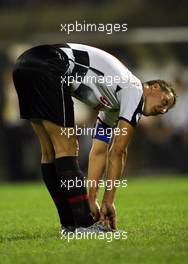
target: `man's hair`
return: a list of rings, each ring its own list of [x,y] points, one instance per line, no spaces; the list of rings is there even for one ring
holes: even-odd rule
[[[177,95],[174,88],[171,83],[163,80],[150,80],[152,81],[147,81],[146,84],[151,85],[156,84],[154,83],[158,83],[162,91],[164,91],[166,93],[172,93],[174,98],[174,101],[172,106],[170,107],[172,107],[176,104],[177,96]]]

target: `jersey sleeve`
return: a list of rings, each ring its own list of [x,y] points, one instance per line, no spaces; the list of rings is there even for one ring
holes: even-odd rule
[[[123,119],[130,123],[132,126],[136,126],[142,114],[143,102],[143,92],[141,84],[136,83],[136,84],[129,85],[129,87],[122,88],[118,93],[117,95],[118,95],[120,103],[120,108],[119,115],[118,119]]]

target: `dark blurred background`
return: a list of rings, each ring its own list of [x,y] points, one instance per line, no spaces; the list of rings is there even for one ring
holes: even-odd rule
[[[0,180],[28,180],[40,178],[40,150],[38,141],[27,121],[20,120],[17,97],[14,90],[11,75],[12,67],[16,59],[23,51],[32,46],[47,43],[55,43],[74,42],[97,46],[115,55],[132,70],[135,75],[143,81],[154,79],[163,79],[171,81],[175,85],[178,98],[176,107],[166,115],[158,117],[142,118],[129,149],[129,154],[127,171],[128,175],[141,175],[146,174],[151,175],[160,174],[181,174],[185,175],[188,171],[187,161],[188,151],[188,116],[187,112],[188,104],[188,21],[187,16],[188,2],[184,0],[151,1],[147,0],[118,1],[109,1],[89,0],[85,1],[67,0],[62,1],[58,0],[0,0]],[[104,32],[75,32],[69,35],[60,31],[60,24],[69,23],[75,23],[75,21],[82,23],[127,23],[128,27],[127,32],[115,32],[111,35]],[[76,123],[81,126],[86,123],[89,127],[94,125],[96,113],[89,111],[87,107],[75,100],[76,118]],[[79,137],[80,145],[80,160],[81,168],[87,173],[88,154],[91,144],[91,137]]]

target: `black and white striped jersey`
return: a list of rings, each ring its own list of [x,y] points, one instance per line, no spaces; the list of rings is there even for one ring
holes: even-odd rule
[[[71,95],[93,108],[99,110],[98,118],[110,127],[116,125],[118,119],[124,119],[134,126],[136,125],[141,116],[143,107],[143,90],[141,81],[128,70],[117,58],[106,52],[97,48],[85,45],[68,43],[59,48],[67,54],[70,64],[66,81],[71,90]]]

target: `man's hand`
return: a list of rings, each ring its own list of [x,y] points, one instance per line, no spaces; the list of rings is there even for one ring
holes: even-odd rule
[[[88,181],[89,185],[88,188],[89,200],[90,208],[93,218],[94,216],[95,221],[98,221],[100,217],[100,212],[99,214],[100,209],[97,201],[97,197],[99,186],[99,181],[101,178],[103,174],[105,169],[109,145],[107,143],[100,140],[94,138],[93,140],[92,147],[89,157],[88,177]]]
[[[106,223],[106,220],[110,225],[112,229],[116,229],[116,217],[114,204],[116,189],[116,185],[114,184],[116,180],[119,180],[125,165],[125,162],[127,154],[127,148],[134,131],[134,128],[127,121],[123,120],[119,120],[118,125],[118,129],[119,127],[120,131],[126,130],[126,134],[121,133],[117,135],[114,136],[112,144],[109,152],[108,159],[107,175],[106,180],[110,180],[113,184],[111,189],[110,190],[106,188],[103,196],[103,200],[101,209],[101,213],[100,218],[102,222]]]
[[[89,199],[89,202],[91,213],[95,221],[98,221],[100,218],[100,209],[97,199]]]
[[[102,207],[101,205],[100,216],[100,220],[104,225],[112,227],[110,228],[114,230],[118,229],[116,227],[116,212],[114,204],[110,204],[103,202]]]

